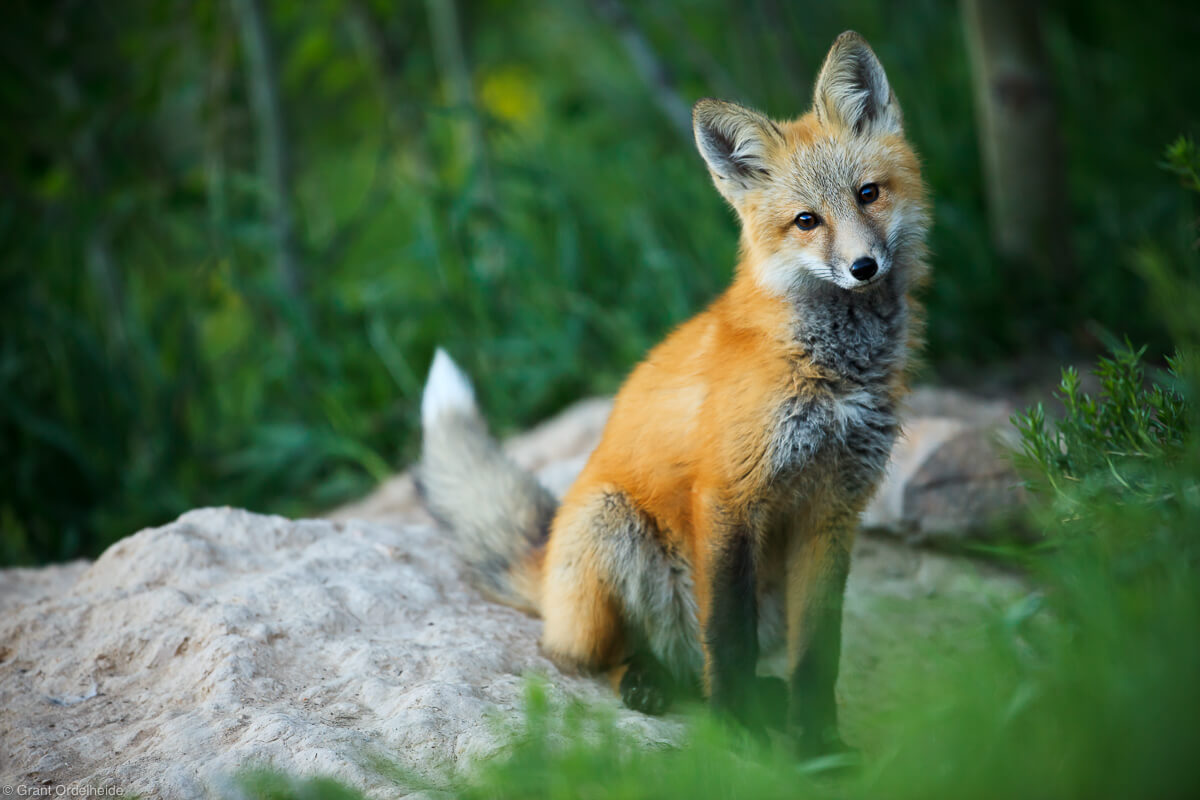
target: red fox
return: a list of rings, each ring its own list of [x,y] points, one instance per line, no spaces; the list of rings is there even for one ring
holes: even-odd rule
[[[813,109],[796,120],[781,123],[731,103],[704,98],[694,106],[694,137],[717,188],[735,210],[742,224],[740,258],[733,283],[708,308],[678,328],[637,366],[619,391],[599,446],[561,503],[504,457],[478,413],[469,381],[443,352],[436,353],[422,401],[424,443],[416,478],[426,506],[452,533],[483,588],[500,601],[541,615],[544,651],[562,666],[609,672],[627,706],[658,714],[680,693],[703,692],[714,709],[761,733],[767,723],[783,723],[806,754],[840,750],[835,689],[840,659],[843,594],[859,514],[879,481],[898,431],[897,408],[905,392],[906,361],[919,336],[919,308],[910,294],[926,277],[927,200],[917,158],[903,135],[901,113],[878,58],[861,36],[847,31],[834,42],[817,79]],[[781,644],[787,647],[789,680],[755,677],[760,653]]]

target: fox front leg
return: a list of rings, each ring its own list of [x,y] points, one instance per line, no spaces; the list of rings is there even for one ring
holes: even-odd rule
[[[733,718],[760,735],[763,729],[763,716],[758,699],[755,674],[759,653],[754,536],[749,525],[718,522],[711,539],[704,578],[707,599],[703,639],[705,655],[705,679],[712,708],[721,715]]]
[[[844,591],[849,570],[853,527],[839,526],[792,539],[787,558],[787,606],[790,700],[787,724],[796,737],[802,754],[811,756],[851,750],[840,739],[835,689],[840,667]]]

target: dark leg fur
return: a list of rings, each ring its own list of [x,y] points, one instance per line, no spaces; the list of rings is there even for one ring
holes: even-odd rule
[[[719,713],[730,715],[752,730],[761,731],[763,723],[755,689],[755,674],[759,653],[757,633],[758,620],[752,543],[748,530],[740,529],[732,532],[724,551],[716,555],[712,567],[711,605],[705,632],[710,700],[713,708]]]
[[[830,570],[824,577],[819,594],[813,597],[813,603],[806,616],[805,623],[809,632],[808,646],[791,674],[791,701],[787,723],[797,734],[802,754],[814,756],[849,750],[840,738],[835,690],[839,669],[842,633],[843,599],[849,564],[849,553],[839,553],[831,559]]]

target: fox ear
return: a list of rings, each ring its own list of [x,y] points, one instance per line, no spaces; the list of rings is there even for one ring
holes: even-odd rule
[[[767,179],[770,174],[768,166],[772,151],[783,142],[783,134],[775,123],[759,113],[732,103],[706,98],[698,101],[693,108],[693,127],[697,146],[712,174],[718,190],[731,202],[735,203],[742,193]]]
[[[818,120],[824,123],[847,128],[856,133],[900,133],[902,125],[901,111],[892,92],[882,65],[866,41],[854,31],[843,32],[835,41],[822,67],[816,83],[814,105]]]

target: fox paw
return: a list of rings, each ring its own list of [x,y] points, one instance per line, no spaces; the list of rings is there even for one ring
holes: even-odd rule
[[[630,664],[620,682],[620,696],[627,707],[654,716],[664,713],[671,703],[672,695],[669,676],[661,669],[634,662]]]
[[[754,701],[758,718],[765,727],[783,731],[786,727],[786,720],[789,697],[786,683],[778,677],[758,676],[755,680],[755,694]]]
[[[830,764],[830,768],[838,770],[853,769],[861,763],[861,754],[859,750],[845,743],[835,728],[820,733],[802,734],[796,740],[797,755],[803,761],[836,757]]]

